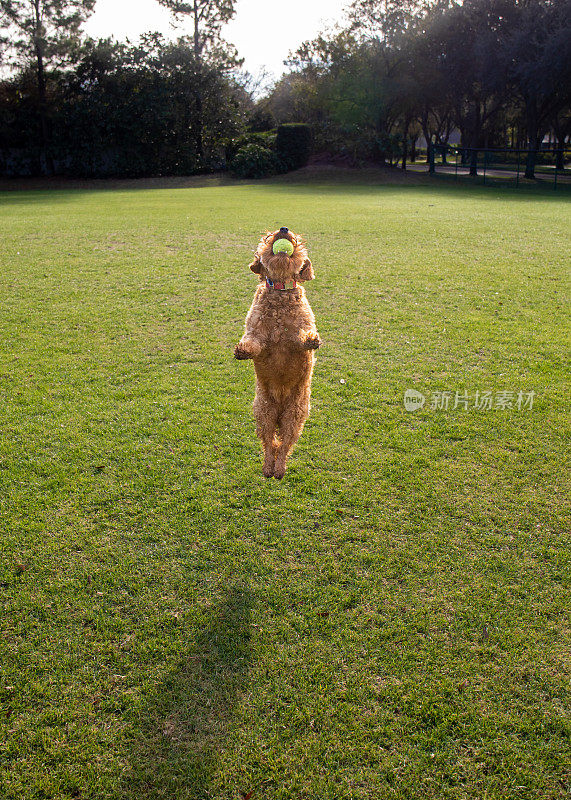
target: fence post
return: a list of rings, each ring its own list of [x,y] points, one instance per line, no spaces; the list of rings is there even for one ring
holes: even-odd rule
[[[435,174],[435,165],[434,146],[430,141],[428,144],[429,152],[429,174]]]
[[[488,152],[485,148],[484,153],[484,157],[483,176],[483,183],[485,186],[486,180],[486,174],[487,158],[487,154]]]
[[[458,172],[458,157],[459,153],[457,148],[456,150],[455,169],[455,179],[457,182]]]
[[[519,180],[520,160],[520,150],[518,147],[517,154],[517,165],[516,184],[516,188],[520,187],[519,186]]]

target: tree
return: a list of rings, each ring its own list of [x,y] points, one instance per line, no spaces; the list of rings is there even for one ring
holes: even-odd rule
[[[137,45],[118,44],[112,41],[86,42],[82,59],[75,70],[68,75],[60,104],[62,111],[56,118],[61,161],[68,164],[75,174],[144,175],[189,174],[222,167],[224,142],[242,132],[251,101],[237,81],[223,74],[212,65],[203,64],[199,75],[191,41],[184,37],[175,42],[168,42],[159,34],[145,34]],[[200,84],[203,102],[200,121],[204,153],[198,153],[196,146],[197,110],[193,101],[197,80]]]
[[[424,136],[427,145],[433,141],[438,144],[447,144],[453,121],[453,104],[449,84],[442,69],[441,59],[444,52],[442,30],[444,26],[444,15],[439,8],[430,13],[426,18],[419,20],[407,30],[403,42],[403,51],[405,55],[404,73],[407,77],[406,87],[407,91],[403,98],[408,111]],[[427,146],[427,161],[429,156]]]
[[[353,160],[374,159],[384,163],[386,157],[394,155],[394,128],[402,114],[397,101],[401,90],[400,65],[402,58],[398,50],[390,47],[377,37],[368,41],[352,29],[342,30],[336,29],[328,36],[319,36],[314,41],[304,43],[288,62],[299,70],[284,78],[277,87],[294,86],[305,101],[306,116],[298,119],[319,124],[328,132],[331,146],[345,156],[350,156]]]
[[[388,44],[393,44],[405,31],[414,19],[418,17],[426,8],[426,4],[419,0],[353,0],[348,9],[348,16],[354,30],[358,30],[365,38],[376,38]]]
[[[221,37],[221,30],[224,24],[230,21],[235,14],[235,0],[158,0],[159,4],[167,8],[178,21],[185,17],[190,17],[193,24],[193,31],[191,35],[194,54],[197,60],[205,58],[208,53],[217,53],[222,42]]]
[[[47,100],[48,70],[66,61],[79,42],[81,25],[93,11],[95,0],[0,0],[0,27],[5,33],[2,38],[8,50],[8,60],[11,66],[25,66],[32,65],[35,76],[37,96],[37,110],[39,122],[41,157],[48,172],[52,172],[53,168],[49,146],[49,132]]]
[[[235,14],[235,0],[157,0],[161,5],[167,8],[178,21],[188,16],[192,22],[192,31],[190,35],[197,73],[193,95],[196,113],[195,118],[195,136],[197,152],[201,159],[204,155],[203,128],[203,110],[204,102],[202,80],[205,64],[215,65],[225,71],[232,70],[241,64],[243,60],[238,59],[235,48],[221,39],[221,29]]]
[[[571,135],[571,105],[567,104],[566,106],[561,108],[554,112],[551,118],[551,124],[556,142],[556,168],[562,171],[565,167],[564,150],[566,141]]]
[[[477,175],[477,149],[487,147],[495,135],[499,116],[506,104],[508,97],[507,64],[504,56],[506,36],[513,17],[513,0],[465,0],[462,6],[455,6],[442,13],[438,10],[427,16],[426,37],[431,42],[430,49],[435,60],[434,65],[438,74],[438,81],[451,108],[454,124],[460,130],[464,147],[471,148],[470,174]]]
[[[465,154],[471,151],[470,173],[476,176],[478,150],[506,145],[511,130],[512,145],[528,141],[529,152],[526,174],[532,178],[535,153],[548,129],[555,133],[560,152],[569,134],[569,111],[571,100],[571,0],[352,0],[348,10],[348,25],[301,45],[289,63],[295,70],[281,79],[270,96],[270,105],[278,118],[312,122],[316,140],[333,152],[347,152],[380,159],[394,151],[396,138],[403,137],[402,166],[406,167],[408,135],[420,125],[427,141],[445,145],[454,127],[459,129]],[[558,158],[558,167],[562,166],[562,153]]]
[[[534,175],[536,153],[550,124],[555,119],[561,118],[562,112],[569,109],[571,99],[571,0],[527,0],[516,7],[517,15],[515,23],[507,38],[505,51],[510,80],[524,107],[528,142],[528,152],[525,177],[532,179]]]

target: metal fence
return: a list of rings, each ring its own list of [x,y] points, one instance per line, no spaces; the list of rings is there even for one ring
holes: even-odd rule
[[[429,145],[427,156],[428,171],[431,175],[436,173],[452,175],[456,178],[470,176],[484,184],[488,182],[509,182],[517,187],[524,183],[529,185],[530,181],[524,177],[529,153],[527,149],[515,149],[507,148],[485,149],[467,148],[451,145]],[[555,189],[563,185],[571,186],[571,149],[543,149],[535,152],[534,182],[550,185]]]

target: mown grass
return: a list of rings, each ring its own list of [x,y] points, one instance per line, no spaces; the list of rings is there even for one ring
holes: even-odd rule
[[[13,193],[1,195],[2,259],[0,458],[2,640],[0,673],[2,798],[182,799],[533,798],[564,798],[569,793],[569,568],[567,318],[569,202],[561,196],[435,186],[334,185],[279,183],[171,190]],[[263,479],[251,413],[253,369],[231,358],[256,281],[246,266],[261,230],[282,224],[305,234],[318,278],[306,288],[324,341],[315,370],[312,414],[282,482]],[[535,391],[532,410],[430,410],[432,391]],[[429,402],[414,414],[402,407],[406,388],[423,391]]]

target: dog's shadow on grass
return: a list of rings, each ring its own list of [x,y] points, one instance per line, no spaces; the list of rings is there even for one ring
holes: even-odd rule
[[[218,755],[224,746],[236,703],[246,684],[250,660],[250,626],[251,594],[246,584],[231,586],[222,601],[211,610],[209,621],[189,652],[160,688],[149,705],[143,710],[134,731],[122,797],[149,800],[156,798],[198,800],[211,797],[209,788],[217,767]]]

